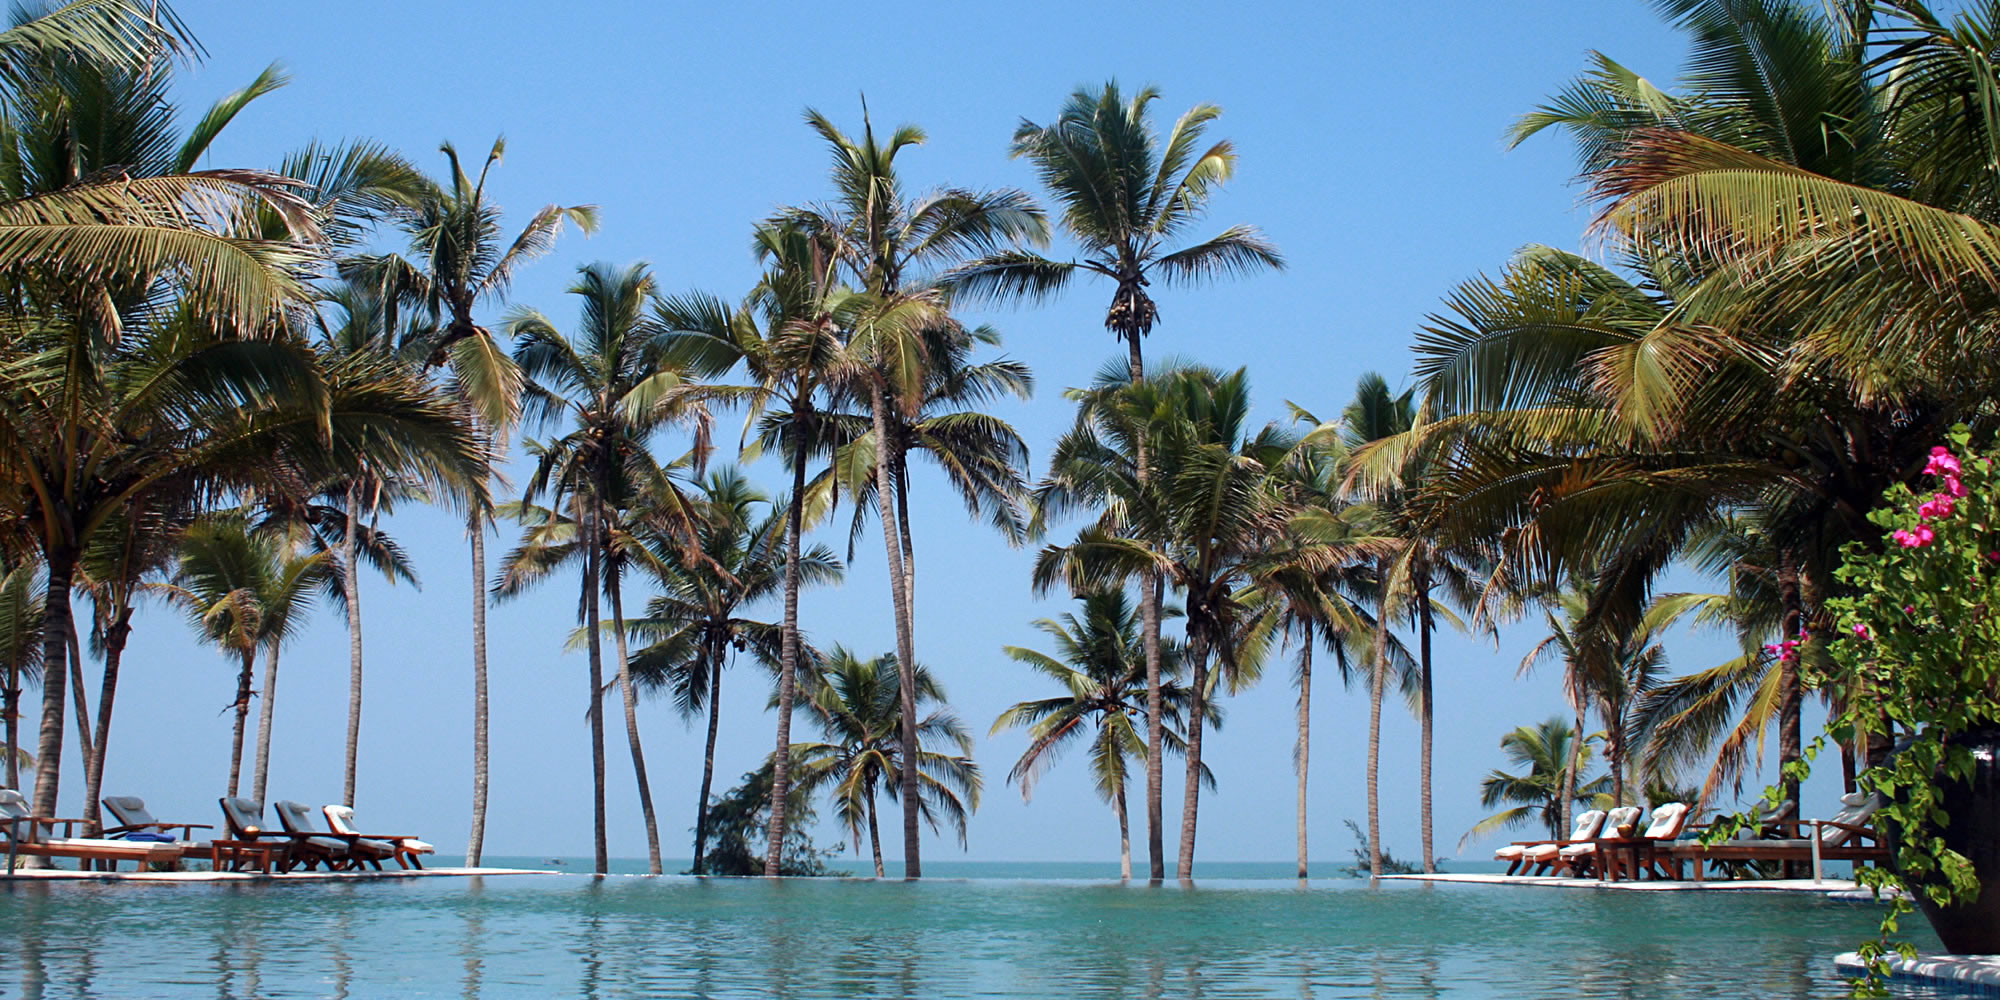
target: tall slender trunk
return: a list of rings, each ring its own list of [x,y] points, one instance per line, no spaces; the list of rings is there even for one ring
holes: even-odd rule
[[[228,781],[229,796],[234,797],[239,794],[244,741],[251,697],[255,658],[255,648],[242,650],[236,701],[234,707],[234,725],[230,769]]]
[[[1794,807],[1793,815],[1798,817],[1799,783],[1794,779],[1782,776],[1782,767],[1802,759],[1802,710],[1803,693],[1799,676],[1798,663],[1803,650],[1799,648],[1790,657],[1781,657],[1777,667],[1779,674],[1779,757],[1783,795]],[[1799,562],[1795,551],[1788,549],[1781,552],[1777,576],[1781,608],[1780,641],[1798,638],[1804,627],[1804,608],[1801,593]]]
[[[1573,734],[1570,761],[1564,778],[1561,801],[1559,805],[1559,828],[1553,835],[1557,839],[1563,838],[1572,827],[1574,809],[1586,745],[1585,734],[1587,722],[1585,705],[1573,688],[1569,693],[1575,717],[1575,729]]]
[[[1434,693],[1432,666],[1432,636],[1434,629],[1433,610],[1430,603],[1430,584],[1428,572],[1419,574],[1417,593],[1420,638],[1420,812],[1422,864],[1424,873],[1435,873],[1433,830],[1433,796],[1432,789],[1433,755]]]
[[[19,712],[21,691],[18,665],[9,662],[4,683],[0,683],[0,724],[4,724],[5,742],[0,751],[5,753],[4,767],[5,787],[12,789],[19,789]]]
[[[868,819],[869,835],[872,852],[875,878],[885,878],[885,871],[879,829],[875,796],[871,792],[868,797]]]
[[[72,707],[75,715],[80,756],[86,767],[86,773],[97,757],[95,743],[92,732],[78,636],[73,618],[65,639],[68,652],[69,687],[72,695]],[[96,823],[96,812],[87,802],[82,816],[89,823]]]
[[[1371,878],[1379,878],[1382,871],[1382,859],[1379,798],[1379,774],[1381,735],[1381,718],[1388,650],[1388,628],[1389,602],[1386,586],[1380,603],[1371,651],[1369,732],[1366,763],[1366,789],[1370,867]]]
[[[1146,673],[1147,725],[1146,814],[1148,832],[1149,878],[1155,882],[1163,881],[1165,874],[1163,821],[1164,773],[1163,765],[1164,733],[1160,632],[1165,579],[1157,573],[1149,572],[1141,578],[1140,606]],[[1145,374],[1140,332],[1133,329],[1120,331],[1128,346],[1128,371],[1130,382],[1135,385],[1144,382]],[[1148,437],[1141,433],[1135,440],[1135,475],[1142,488],[1150,480],[1150,449]]]
[[[342,585],[349,637],[350,671],[344,765],[343,804],[351,808],[355,802],[358,749],[363,698],[363,646],[361,609],[360,604],[357,529],[357,509],[360,503],[359,483],[350,483],[346,495],[345,534],[340,550],[340,562],[343,575]]]
[[[1304,879],[1308,877],[1308,790],[1312,664],[1314,629],[1309,621],[1304,624],[1304,637],[1300,665],[1295,754],[1296,782],[1296,812],[1297,878]]]
[[[489,785],[489,707],[486,659],[486,586],[485,579],[484,518],[476,509],[470,516],[472,588],[473,720],[473,776],[471,829],[467,849],[467,866],[476,868],[481,865]]]
[[[903,815],[905,879],[921,879],[920,832],[921,803],[918,776],[918,753],[916,697],[916,661],[908,598],[904,588],[905,574],[892,497],[891,469],[898,456],[886,452],[894,449],[887,432],[887,408],[890,404],[879,382],[871,382],[870,390],[874,432],[885,453],[878,454],[875,469],[878,515],[882,526],[891,584],[899,668],[900,722],[900,796]]]
[[[910,626],[914,637],[914,603],[916,595],[915,577],[916,573],[913,541],[909,515],[907,493],[907,457],[899,458],[895,472],[896,502],[899,541],[902,548],[904,569],[903,582],[910,619]]]
[[[42,715],[38,737],[37,766],[34,806],[38,816],[61,816],[57,808],[64,727],[67,635],[73,621],[70,592],[72,586],[76,553],[72,548],[54,547],[47,552],[43,646]]]
[[[1132,874],[1131,853],[1128,815],[1126,798],[1127,792],[1125,783],[1122,779],[1112,798],[1112,803],[1119,831],[1120,857],[1120,876],[1122,881],[1130,881]]]
[[[717,643],[705,642],[706,650],[703,668],[709,672],[708,694],[709,704],[707,731],[695,827],[694,856],[691,871],[695,875],[705,874],[705,853],[709,818],[708,805],[712,787],[715,749],[719,731],[720,689],[725,654],[716,648]]]
[[[279,666],[279,645],[273,641],[268,648],[255,760],[253,774],[252,797],[261,807],[264,803],[267,784],[270,744],[275,712],[275,697]]]
[[[584,523],[585,556],[584,593],[588,641],[589,695],[587,714],[590,732],[593,770],[594,872],[601,875],[608,873],[608,859],[606,805],[606,770],[603,707],[603,686],[598,589],[599,555],[601,548],[597,542],[598,527],[591,503],[579,501],[580,516]]]
[[[777,709],[776,744],[772,758],[773,768],[772,794],[767,825],[764,876],[779,876],[785,840],[790,778],[790,730],[796,695],[796,678],[800,649],[798,630],[799,596],[801,578],[800,545],[806,476],[806,453],[811,401],[793,400],[792,490],[787,511],[786,556]]]
[[[86,803],[101,803],[102,782],[108,749],[117,683],[124,649],[130,632],[130,621],[133,611],[132,605],[121,600],[114,612],[113,622],[105,631],[105,663],[101,680],[96,737],[96,749],[86,770]],[[101,828],[101,824],[90,831],[94,836]]]
[[[616,564],[611,562],[606,575],[612,608],[618,676],[622,698],[626,731],[646,830],[650,873],[656,875],[664,874],[656,814],[651,792],[638,723],[636,690],[629,672],[628,647],[622,610],[621,574]]]
[[[1179,849],[1177,859],[1177,878],[1183,881],[1191,880],[1195,853],[1201,770],[1201,757],[1207,700],[1208,658],[1210,652],[1206,638],[1195,638],[1191,643],[1191,657],[1193,664],[1190,711],[1187,724],[1186,769]]]
[[[1624,746],[1617,719],[1609,717],[1606,721],[1606,736],[1607,766],[1613,781],[1613,796],[1615,804],[1622,806],[1627,804],[1627,791],[1624,772]]]

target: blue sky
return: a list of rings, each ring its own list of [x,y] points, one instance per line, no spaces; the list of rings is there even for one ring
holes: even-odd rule
[[[437,171],[440,139],[474,156],[504,132],[509,150],[490,187],[517,222],[547,202],[598,204],[604,228],[588,241],[573,233],[520,277],[513,294],[568,327],[577,312],[562,293],[580,263],[651,261],[663,287],[739,296],[754,280],[749,227],[777,206],[824,196],[826,156],[799,119],[809,105],[856,130],[864,92],[878,124],[920,123],[930,142],[899,160],[911,183],[1037,189],[1028,167],[1005,156],[1019,118],[1048,119],[1077,84],[1159,85],[1163,117],[1205,100],[1226,109],[1214,133],[1237,141],[1241,172],[1216,201],[1210,226],[1256,223],[1285,251],[1291,270],[1191,291],[1165,290],[1148,352],[1249,369],[1261,416],[1282,420],[1287,399],[1329,416],[1368,369],[1405,380],[1412,333],[1448,290],[1532,242],[1576,248],[1587,222],[1567,143],[1551,135],[1509,151],[1504,129],[1579,70],[1595,48],[1664,83],[1678,71],[1683,45],[1639,0],[1411,4],[741,4],[289,2],[279,17],[193,0],[178,7],[210,53],[179,85],[189,116],[277,60],[295,82],[252,106],[213,148],[210,165],[265,166],[311,139],[377,138]],[[1074,762],[1054,770],[1028,803],[1002,780],[1024,737],[983,735],[1005,704],[1042,693],[998,648],[1036,639],[1027,622],[1067,607],[1029,594],[1030,556],[968,520],[933,471],[915,480],[919,651],[976,733],[989,784],[964,856],[949,838],[931,840],[930,856],[1025,860],[1115,858],[1115,825]],[[358,807],[366,825],[419,831],[449,852],[464,844],[470,785],[469,573],[462,524],[440,511],[410,511],[387,525],[416,557],[423,589],[364,582],[368,682]],[[588,854],[590,844],[584,660],[560,651],[573,618],[574,580],[492,610],[493,786],[489,854]],[[169,610],[143,611],[128,657],[105,792],[146,796],[161,816],[210,819],[226,773],[232,669]],[[1516,667],[1539,633],[1522,625],[1485,644],[1447,633],[1437,641],[1437,838],[1442,855],[1479,816],[1477,779],[1500,763],[1499,736],[1561,710],[1554,671],[1517,681]],[[1227,725],[1207,743],[1221,790],[1204,797],[1200,858],[1257,861],[1291,856],[1293,694],[1277,669],[1262,687],[1227,702]],[[330,607],[283,658],[271,796],[320,802],[339,797],[347,649],[342,620]],[[985,314],[1040,380],[1035,401],[999,407],[1042,457],[1070,416],[1059,396],[1119,348],[1100,325],[1110,289],[1082,283],[1049,306]],[[1352,843],[1340,820],[1364,820],[1365,699],[1323,677],[1317,687],[1311,823],[1315,858],[1342,859]],[[893,646],[881,546],[872,534],[858,548],[846,587],[807,594],[802,618],[813,639],[877,653]],[[641,710],[667,855],[685,855],[700,767],[700,734],[655,702]],[[1405,711],[1388,709],[1383,770],[1385,842],[1401,855],[1417,850],[1415,727]],[[771,749],[763,680],[745,668],[727,679],[718,789]],[[628,762],[612,725],[612,853],[644,854]],[[1680,670],[1711,666],[1726,648],[1716,637],[1676,637],[1669,652]],[[80,796],[81,767],[66,767],[65,803]],[[770,488],[782,478],[768,461],[750,473]]]

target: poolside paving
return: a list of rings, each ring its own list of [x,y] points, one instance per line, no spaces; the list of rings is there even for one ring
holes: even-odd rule
[[[1956,995],[1991,996],[2000,997],[2000,955],[1965,955],[1923,954],[1912,958],[1890,957],[1890,982]],[[1857,953],[1845,953],[1836,957],[1835,966],[1846,975],[1860,976],[1866,974],[1866,967]]]
[[[267,874],[259,872],[223,872],[203,871],[181,872],[108,872],[65,869],[27,869],[0,874],[0,881],[15,880],[177,882],[291,881],[323,881],[439,877],[542,875],[562,874],[551,870],[447,867],[405,870],[400,869],[327,872],[323,871],[297,871],[281,874]],[[4,858],[0,858],[0,867],[4,867]]]
[[[1432,874],[1384,875],[1383,879],[1457,883],[1508,885],[1590,890],[1650,892],[1710,891],[1714,892],[1741,891],[1777,892],[1829,896],[1836,893],[1848,894],[1868,891],[1853,881],[1844,879],[1748,880],[1670,880],[1616,881],[1560,876],[1534,876],[1464,873],[1438,873]]]

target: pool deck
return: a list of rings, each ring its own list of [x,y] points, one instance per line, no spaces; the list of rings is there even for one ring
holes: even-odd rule
[[[290,882],[485,876],[546,875],[562,874],[557,871],[496,868],[459,868],[398,869],[329,872],[323,871],[297,871],[281,874],[268,874],[257,872],[110,872],[49,869],[18,870],[10,874],[0,873],[0,882],[45,880],[68,881],[164,882],[168,883],[268,881]],[[4,859],[0,859],[0,867],[4,867]]]
[[[1713,891],[1718,892],[1772,892],[1828,896],[1843,894],[1838,898],[1853,899],[1857,890],[1865,894],[1867,889],[1850,880],[1837,879],[1809,880],[1734,880],[1676,881],[1668,880],[1612,881],[1575,877],[1437,873],[1433,874],[1385,875],[1384,879],[1436,882],[1522,886],[1585,890],[1645,892]]]
[[[1987,996],[2000,997],[2000,955],[1969,955],[1924,954],[1913,958],[1890,957],[1889,961],[1891,983],[1934,990],[1954,995]],[[1845,953],[1836,957],[1835,965],[1844,974],[1858,976],[1864,975],[1867,969],[1857,953]]]

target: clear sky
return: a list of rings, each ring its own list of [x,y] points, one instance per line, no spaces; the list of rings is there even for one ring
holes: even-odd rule
[[[179,85],[189,117],[277,60],[295,82],[252,106],[213,148],[210,166],[267,166],[308,140],[374,137],[441,171],[440,139],[475,157],[504,132],[509,151],[491,186],[515,223],[549,201],[601,205],[604,227],[593,240],[572,234],[520,277],[513,296],[569,327],[577,312],[563,291],[580,263],[651,261],[664,288],[740,296],[754,280],[750,226],[777,206],[824,196],[826,155],[799,120],[808,105],[857,130],[863,93],[879,124],[920,123],[931,141],[898,160],[911,183],[1038,188],[1005,148],[1019,118],[1048,119],[1078,84],[1159,85],[1164,118],[1204,100],[1226,109],[1214,132],[1239,144],[1240,175],[1216,200],[1210,227],[1256,223],[1285,251],[1291,270],[1191,291],[1164,290],[1149,352],[1249,368],[1261,417],[1283,420],[1285,401],[1336,414],[1367,369],[1405,381],[1412,333],[1454,283],[1498,266],[1528,242],[1576,247],[1586,223],[1567,142],[1552,135],[1508,151],[1502,132],[1601,50],[1661,82],[1677,74],[1684,46],[1641,0],[1389,4],[875,3],[857,5],[292,1],[277,15],[238,4],[184,0],[179,9],[210,53]],[[1005,704],[1046,693],[998,651],[1037,638],[1027,623],[1069,605],[1029,594],[1030,556],[969,521],[933,470],[914,480],[919,648],[974,731],[989,783],[964,856],[948,837],[930,840],[930,858],[1115,859],[1115,824],[1072,760],[1052,771],[1029,804],[1002,780],[1025,738],[984,732]],[[416,558],[422,590],[363,581],[368,680],[358,807],[364,825],[420,832],[449,853],[463,847],[470,798],[470,575],[461,521],[420,510],[387,525]],[[574,618],[574,579],[491,612],[492,795],[489,854],[583,855],[591,848],[584,659],[560,651]],[[232,668],[166,608],[142,611],[127,660],[105,792],[144,795],[162,817],[212,820],[227,769]],[[1486,644],[1446,633],[1437,640],[1437,838],[1442,855],[1480,815],[1476,782],[1500,761],[1499,736],[1562,710],[1554,670],[1518,681],[1515,667],[1539,633],[1523,625]],[[1221,789],[1204,797],[1200,857],[1215,861],[1291,857],[1293,693],[1277,668],[1262,687],[1227,701],[1228,723],[1206,746]],[[348,665],[343,620],[330,606],[284,656],[270,796],[320,803],[339,797]],[[1081,282],[1053,305],[986,315],[1040,381],[1034,402],[1001,406],[1042,460],[1071,413],[1059,396],[1119,349],[1100,324],[1111,289]],[[1338,861],[1353,844],[1340,820],[1364,821],[1365,696],[1341,690],[1326,671],[1316,687],[1311,825],[1315,857]],[[859,545],[846,587],[806,594],[802,619],[813,640],[876,654],[894,645],[880,544],[872,533]],[[641,711],[666,854],[687,855],[702,742],[661,702]],[[1403,856],[1417,851],[1415,724],[1394,704],[1386,712],[1382,789],[1386,845]],[[772,749],[764,680],[748,666],[726,679],[718,790]],[[642,828],[615,710],[609,748],[612,854],[644,855]],[[1669,654],[1683,671],[1717,663],[1720,639],[1676,637]],[[69,766],[63,792],[71,810],[81,796],[82,768]],[[1179,778],[1170,762],[1168,830],[1176,830]],[[773,490],[783,477],[769,461],[750,472]],[[504,529],[488,546],[495,561],[511,537]],[[1144,849],[1135,794],[1135,854]],[[844,547],[844,524],[822,539]]]

